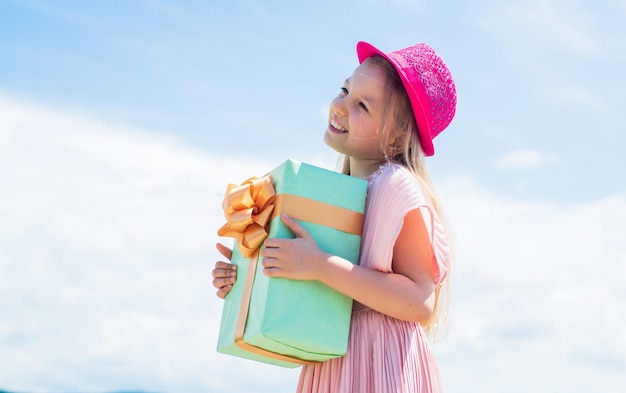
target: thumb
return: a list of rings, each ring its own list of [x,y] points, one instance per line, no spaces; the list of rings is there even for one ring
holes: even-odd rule
[[[312,239],[312,238],[308,231],[301,225],[295,220],[290,217],[285,213],[281,214],[281,218],[284,224],[291,230],[295,233],[296,237],[301,238]]]
[[[221,254],[229,260],[233,259],[232,258],[232,249],[229,248],[221,243],[217,243],[216,246],[217,249],[220,253]]]

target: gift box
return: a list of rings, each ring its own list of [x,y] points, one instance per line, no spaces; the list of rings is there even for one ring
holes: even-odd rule
[[[264,275],[259,255],[263,240],[268,237],[292,238],[296,236],[281,221],[280,214],[286,213],[307,229],[321,249],[357,264],[360,250],[361,233],[367,188],[367,181],[289,159],[263,177],[250,179],[239,186],[229,185],[223,204],[228,223],[217,232],[222,236],[236,237],[231,262],[238,265],[237,280],[224,300],[217,351],[221,353],[286,367],[297,367],[303,364],[316,363],[346,354],[352,306],[352,299],[317,281],[301,281],[282,278],[271,278]]]

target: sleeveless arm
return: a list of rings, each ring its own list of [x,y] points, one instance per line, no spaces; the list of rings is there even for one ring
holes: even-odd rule
[[[385,197],[389,200],[385,203],[388,210],[388,219],[406,225],[407,218],[409,213],[418,210],[425,228],[425,233],[419,228],[412,227],[413,234],[407,234],[408,238],[419,246],[416,252],[427,247],[432,251],[431,266],[425,266],[432,274],[432,279],[435,285],[439,285],[446,277],[449,269],[450,251],[447,233],[443,224],[432,207],[422,187],[409,171],[405,169],[398,169],[379,186],[389,191]],[[398,226],[392,242],[397,242],[403,228]],[[396,272],[394,264],[391,269]],[[411,213],[416,215],[419,213]]]

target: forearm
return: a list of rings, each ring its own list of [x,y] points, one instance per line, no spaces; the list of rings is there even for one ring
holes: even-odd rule
[[[399,319],[420,322],[427,320],[431,316],[434,300],[434,285],[431,278],[427,276],[414,281],[401,274],[381,272],[361,267],[337,256],[327,256],[326,260],[320,264],[318,280],[323,283],[374,310]]]

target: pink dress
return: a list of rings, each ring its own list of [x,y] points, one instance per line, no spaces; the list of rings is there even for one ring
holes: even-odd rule
[[[358,393],[415,392],[428,393],[442,392],[438,367],[422,327],[417,323],[399,320],[369,309],[355,301],[353,311],[347,355],[323,363],[303,366],[296,392]],[[370,183],[362,239],[362,247],[359,264],[367,268],[388,272],[392,272],[392,261],[393,247],[401,229],[404,217],[408,211],[420,208],[430,235],[437,262],[434,280],[437,285],[444,279],[448,271],[449,249],[446,235],[419,183],[407,169],[397,164],[385,164],[367,179]]]

